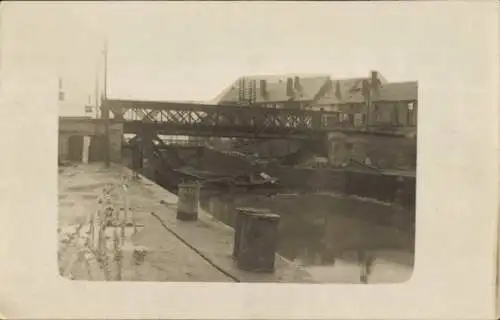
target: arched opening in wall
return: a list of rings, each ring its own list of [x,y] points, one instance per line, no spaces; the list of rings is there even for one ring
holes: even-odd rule
[[[83,153],[83,136],[78,135],[74,135],[69,137],[68,142],[68,160],[76,162],[81,162]]]
[[[100,162],[104,161],[105,155],[105,144],[106,140],[104,135],[93,135],[90,140],[89,157],[89,162]]]

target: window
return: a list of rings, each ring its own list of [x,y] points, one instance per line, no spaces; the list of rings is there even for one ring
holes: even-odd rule
[[[87,113],[91,113],[93,111],[93,107],[91,106],[85,106],[85,112]]]
[[[365,114],[360,113],[356,113],[354,116],[354,124],[356,127],[363,126],[364,124],[365,118]]]
[[[63,82],[61,77],[60,79],[59,77],[58,82],[59,89],[62,89],[63,85]]]
[[[63,91],[59,91],[59,101],[64,101],[65,97],[64,93]]]
[[[416,113],[416,106],[414,102],[409,102],[411,103],[408,103],[407,124],[410,125],[415,125],[416,123],[415,115]]]

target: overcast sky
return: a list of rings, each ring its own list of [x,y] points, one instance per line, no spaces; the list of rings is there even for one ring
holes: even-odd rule
[[[365,76],[373,69],[380,71],[388,81],[419,80],[414,59],[427,55],[431,64],[446,58],[446,53],[433,53],[433,43],[446,41],[451,54],[460,41],[460,33],[472,27],[477,15],[471,15],[470,20],[458,23],[452,12],[446,16],[433,2],[419,4],[417,8],[413,2],[373,3],[304,3],[292,2],[254,3],[236,2],[214,3],[179,2],[121,3],[78,2],[48,4],[32,2],[27,4],[18,3],[16,12],[14,3],[2,13],[9,19],[11,25],[16,24],[16,45],[21,46],[20,38],[34,50],[42,52],[47,48],[68,52],[75,56],[82,55],[91,56],[103,42],[103,35],[107,35],[109,46],[109,96],[116,98],[135,98],[155,100],[210,100],[239,76],[255,74],[310,73],[329,74],[336,78]],[[431,38],[424,25],[433,25],[437,27]],[[88,65],[86,69],[95,68],[95,57]],[[450,30],[456,30],[457,36],[452,35]]]

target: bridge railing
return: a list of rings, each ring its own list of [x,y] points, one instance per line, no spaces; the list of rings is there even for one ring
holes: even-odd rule
[[[248,137],[256,138],[263,137],[287,137],[306,138],[314,134],[334,131],[351,132],[366,132],[399,135],[406,134],[396,127],[386,128],[360,126],[350,121],[342,121],[339,112],[283,108],[279,109],[250,106],[202,104],[194,103],[160,102],[152,101],[117,100],[105,100],[103,106],[110,109],[110,120],[122,122],[127,133],[139,133],[148,124],[154,131],[166,135],[173,134],[180,135],[213,136]]]
[[[239,127],[250,127],[263,130],[271,129],[321,130],[339,126],[327,120],[330,113],[332,117],[334,112],[326,112],[296,109],[275,109],[259,107],[216,105],[181,103],[111,100],[105,101],[111,110],[110,118],[126,122],[138,122],[162,124],[189,125],[194,127],[198,126]]]

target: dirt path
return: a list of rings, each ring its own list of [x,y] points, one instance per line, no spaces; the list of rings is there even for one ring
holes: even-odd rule
[[[128,181],[127,202],[119,188],[124,182],[124,169],[116,165],[108,170],[103,170],[102,164],[65,167],[59,174],[59,267],[62,276],[77,280],[117,280],[118,274],[122,280],[137,281],[208,281],[227,282],[233,280],[220,272],[182,242],[164,229],[149,213],[166,207],[140,183],[133,181]],[[96,248],[96,243],[88,244],[98,236],[91,237],[91,217],[96,216],[98,211],[103,209],[102,197],[105,186],[113,189],[109,197],[109,203],[123,218],[125,210],[124,203],[128,202],[127,217],[128,226],[124,228],[124,236],[121,238],[121,226],[115,231],[112,227],[108,228],[104,237],[104,258],[99,259]],[[115,239],[121,240],[121,259],[116,259]],[[107,272],[103,264],[106,260]]]

